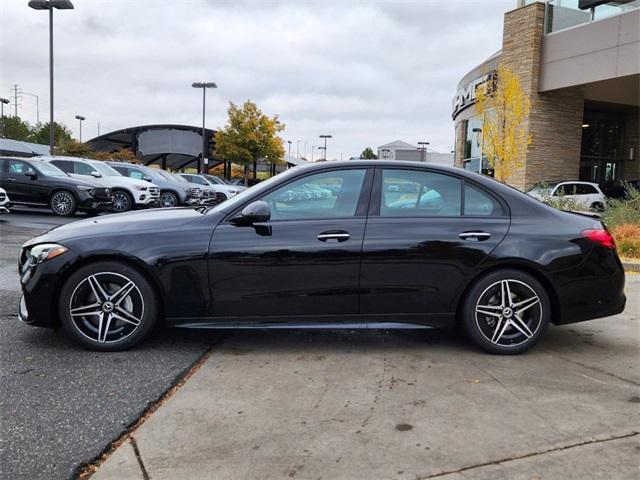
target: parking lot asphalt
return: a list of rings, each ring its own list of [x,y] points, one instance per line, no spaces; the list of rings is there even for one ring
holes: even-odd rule
[[[19,297],[19,282],[17,274],[17,261],[20,245],[29,238],[57,224],[74,220],[56,217],[41,211],[15,209],[12,214],[0,216],[0,422],[2,429],[0,440],[0,479],[69,479],[79,465],[94,458],[131,423],[137,420],[150,403],[157,399],[196,361],[220,340],[220,335],[204,332],[159,331],[151,340],[133,351],[107,354],[84,351],[70,343],[61,332],[30,327],[20,323],[16,314]]]

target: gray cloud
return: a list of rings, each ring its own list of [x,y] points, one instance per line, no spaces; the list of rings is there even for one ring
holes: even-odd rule
[[[517,0],[403,1],[240,1],[192,0],[175,1],[75,0],[75,11],[55,11],[57,119],[77,130],[74,114],[85,114],[84,137],[97,135],[97,122],[101,121],[101,132],[147,123],[200,123],[200,94],[189,86],[193,80],[214,80],[220,88],[208,93],[207,125],[216,129],[225,123],[227,101],[255,100],[265,113],[278,115],[287,126],[283,138],[307,140],[307,154],[320,133],[331,133],[329,157],[354,156],[367,146],[375,146],[398,138],[411,142],[427,139],[436,150],[449,151],[453,146],[453,124],[450,118],[450,102],[460,77],[500,47],[503,12],[515,6]],[[40,96],[41,119],[48,109],[47,15],[27,8],[26,2],[11,0],[0,5],[0,95],[7,96],[13,83]],[[35,121],[35,100],[24,96],[18,113],[29,121]]]

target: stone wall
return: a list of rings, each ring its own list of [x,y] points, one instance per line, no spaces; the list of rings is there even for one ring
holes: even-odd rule
[[[525,189],[539,181],[578,178],[579,171],[581,140],[581,129],[584,101],[581,88],[577,87],[542,94],[538,93],[538,87],[540,71],[540,56],[544,30],[544,4],[539,2],[505,13],[503,38],[502,63],[514,71],[520,78],[523,89],[530,99],[531,103],[529,118],[526,123],[529,132],[532,137],[523,167],[510,178],[509,183],[517,188]]]

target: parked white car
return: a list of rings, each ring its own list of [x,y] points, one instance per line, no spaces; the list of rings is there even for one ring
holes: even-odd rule
[[[535,185],[525,192],[531,196],[539,200],[544,201],[549,198],[556,197],[561,197],[573,201],[581,207],[598,211],[603,211],[606,207],[606,198],[602,191],[597,183],[586,182],[582,181],[566,181],[562,182],[542,182]]]
[[[122,175],[109,165],[102,161],[73,157],[56,156],[45,159],[73,177],[80,178],[90,176],[94,181],[111,189],[113,196],[113,210],[118,213],[136,209],[155,207],[159,205],[160,189],[157,185],[143,180],[133,179]]]
[[[221,202],[236,195],[247,188],[243,186],[226,184],[223,180],[216,176],[208,174],[190,174],[182,173],[181,176],[191,182],[200,185],[212,188],[221,195],[219,195]]]
[[[2,188],[0,188],[0,214],[10,213],[9,211],[10,201],[9,197],[6,192],[7,191]]]

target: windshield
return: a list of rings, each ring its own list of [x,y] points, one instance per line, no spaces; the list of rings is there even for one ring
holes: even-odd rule
[[[203,177],[215,184],[228,184],[228,182],[221,178],[214,175],[208,174],[202,174]]]
[[[175,179],[183,183],[190,183],[183,177],[177,174],[169,174]]]
[[[175,179],[167,172],[160,170],[152,168],[146,167],[146,171],[150,172],[150,175],[158,177],[165,180],[171,181],[175,181]]]
[[[256,200],[260,198],[260,194],[272,187],[274,183],[278,183],[284,180],[288,177],[298,173],[300,167],[293,167],[264,181],[263,181],[256,185],[243,191],[222,203],[212,208],[209,212],[229,211],[246,201],[246,200],[254,195]]]
[[[34,164],[40,172],[45,175],[50,176],[56,176],[58,177],[67,176],[65,172],[64,172],[54,165],[49,163],[43,162],[39,162]]]
[[[120,173],[110,166],[103,163],[91,163],[91,166],[96,170],[102,174],[106,176],[118,177],[122,176]]]

